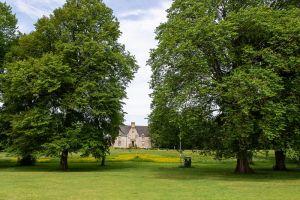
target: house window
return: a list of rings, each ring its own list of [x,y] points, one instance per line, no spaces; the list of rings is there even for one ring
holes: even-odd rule
[[[121,146],[122,145],[122,141],[120,140],[118,140],[118,146]]]

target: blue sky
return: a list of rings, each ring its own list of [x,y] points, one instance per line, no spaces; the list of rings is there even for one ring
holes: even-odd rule
[[[154,30],[160,23],[166,21],[166,14],[165,10],[169,8],[172,0],[103,0],[109,7],[113,9],[115,15],[120,22],[120,27],[123,34],[119,41],[124,44],[125,44],[127,49],[135,56],[138,62],[140,69],[136,75],[136,77],[127,90],[128,95],[128,99],[124,100],[125,104],[124,109],[127,114],[125,117],[125,123],[128,124],[133,121],[140,125],[147,125],[147,117],[150,113],[150,106],[151,100],[149,96],[151,92],[149,88],[149,84],[151,73],[151,68],[145,64],[149,57],[149,50],[155,47],[157,43],[154,38],[155,37]],[[16,13],[19,23],[18,24],[20,31],[28,33],[34,29],[33,24],[43,15],[48,15],[56,8],[62,6],[65,2],[65,0],[0,0],[2,2],[6,2],[13,7],[13,13]]]

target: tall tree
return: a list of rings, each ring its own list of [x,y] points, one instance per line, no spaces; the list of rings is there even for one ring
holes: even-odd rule
[[[12,130],[10,134],[17,150],[21,145],[14,142],[24,140],[29,143],[34,142],[32,151],[44,151],[47,155],[60,157],[60,165],[63,170],[68,170],[68,154],[74,152],[81,152],[83,156],[91,155],[99,159],[105,157],[109,147],[107,140],[107,134],[114,139],[118,133],[119,126],[123,120],[122,101],[126,96],[125,88],[132,79],[137,67],[133,58],[118,41],[120,35],[119,24],[109,8],[101,0],[68,0],[62,8],[56,9],[49,18],[44,17],[36,23],[36,30],[32,33],[21,38],[19,44],[22,48],[21,52],[16,47],[9,56],[13,60],[18,59],[23,60],[7,65],[7,72],[4,77],[5,87],[4,97],[7,107],[12,117]],[[39,142],[27,138],[37,138]],[[14,90],[8,85],[15,85]]]
[[[251,172],[247,156],[255,149],[260,148],[267,143],[286,140],[280,136],[289,125],[283,120],[287,113],[288,105],[296,104],[295,98],[291,103],[282,102],[283,92],[288,88],[294,88],[287,85],[285,80],[280,72],[286,68],[290,69],[293,76],[299,76],[296,72],[299,49],[297,44],[299,32],[299,8],[292,9],[283,7],[278,11],[274,9],[271,1],[248,1],[244,3],[237,1],[205,1],[188,0],[184,1],[175,1],[169,10],[168,21],[157,28],[158,47],[152,51],[149,63],[152,67],[153,73],[151,85],[153,89],[153,101],[152,105],[153,111],[150,117],[150,122],[154,123],[160,120],[152,116],[164,116],[157,114],[171,109],[182,115],[185,110],[194,110],[195,114],[184,117],[191,119],[198,115],[198,123],[192,123],[187,132],[194,132],[198,129],[199,137],[204,138],[200,146],[220,151],[225,156],[237,156],[237,172],[246,173]],[[278,51],[279,43],[283,43],[286,52]],[[186,124],[184,120],[177,128]],[[162,127],[152,125],[156,130]],[[206,128],[201,128],[203,124],[207,124]],[[291,43],[287,42],[290,37]]]
[[[299,111],[299,93],[297,89],[297,83],[299,80],[299,28],[299,8],[284,9],[280,11],[267,8],[258,8],[241,12],[228,18],[227,21],[237,23],[236,30],[238,37],[233,40],[234,54],[239,68],[244,65],[253,66],[257,68],[271,69],[281,80],[282,90],[275,96],[271,100],[276,107],[269,110],[276,111],[268,116],[261,117],[266,113],[263,108],[259,109],[260,113],[255,119],[263,119],[267,125],[273,126],[265,130],[266,127],[261,124],[260,129],[265,131],[261,140],[265,144],[271,142],[271,147],[276,150],[276,163],[274,169],[281,170],[285,170],[284,158],[285,160],[285,150],[292,147],[296,148],[295,141],[299,132],[299,119],[298,115]],[[260,30],[258,35],[255,31]],[[270,119],[274,120],[271,124]],[[275,120],[279,116],[279,120]]]
[[[236,172],[241,173],[251,173],[252,169],[250,168],[249,161],[253,150],[261,149],[261,141],[265,138],[271,140],[279,135],[282,130],[284,130],[285,126],[283,122],[285,112],[285,108],[283,104],[279,102],[275,102],[273,98],[277,96],[283,89],[281,78],[275,73],[267,69],[253,68],[248,66],[247,68],[242,67],[234,71],[231,75],[224,78],[221,84],[217,84],[220,88],[218,92],[223,103],[220,111],[222,116],[221,119],[222,125],[220,128],[220,136],[223,142],[221,153],[224,155],[236,155],[237,161]]]
[[[17,20],[15,16],[12,12],[12,10],[10,6],[5,3],[1,2],[0,3],[0,73],[3,73],[3,68],[5,56],[7,54],[16,38],[17,22]],[[9,122],[7,121],[7,117],[3,111],[2,102],[3,104],[2,95],[2,88],[0,84],[0,87],[0,119],[0,150],[6,145],[2,144],[6,141],[6,137],[4,133],[7,128],[9,128]]]

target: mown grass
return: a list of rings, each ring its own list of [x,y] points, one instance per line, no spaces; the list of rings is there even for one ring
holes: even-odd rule
[[[158,200],[196,199],[227,200],[241,199],[270,200],[300,200],[300,171],[298,166],[292,163],[288,164],[290,171],[284,172],[275,172],[271,170],[273,162],[272,154],[267,159],[262,152],[255,156],[254,163],[255,174],[247,175],[239,175],[233,173],[235,162],[234,160],[215,161],[212,157],[190,152],[185,153],[193,157],[193,167],[189,169],[179,167],[178,151],[145,150],[113,150],[109,157],[106,167],[100,167],[98,162],[92,158],[82,158],[73,154],[70,160],[70,170],[66,172],[61,172],[58,167],[58,159],[41,158],[35,167],[21,167],[16,164],[16,159],[0,154],[0,200],[66,200],[95,200],[101,199],[108,200],[129,199]]]

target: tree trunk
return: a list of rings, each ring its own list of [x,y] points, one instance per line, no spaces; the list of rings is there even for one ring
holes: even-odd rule
[[[274,170],[279,171],[286,171],[287,169],[285,163],[285,157],[286,159],[285,152],[282,150],[276,150],[275,153],[275,160],[276,162],[274,167],[273,168]]]
[[[23,155],[19,160],[18,158],[18,163],[22,166],[33,166],[35,164],[36,160],[37,159],[30,154],[27,154]]]
[[[105,162],[106,158],[105,156],[102,156],[101,162],[101,166],[105,166]]]
[[[248,160],[250,165],[254,165],[253,156],[253,152],[250,152],[248,155]]]
[[[67,171],[68,169],[68,150],[63,150],[61,154],[60,162],[60,166],[63,171]]]
[[[241,174],[253,173],[253,171],[251,167],[250,168],[248,153],[246,152],[240,152],[242,153],[238,153],[237,159],[237,163],[235,171],[235,173],[243,173]]]
[[[265,151],[265,155],[267,159],[269,156],[269,151]]]

